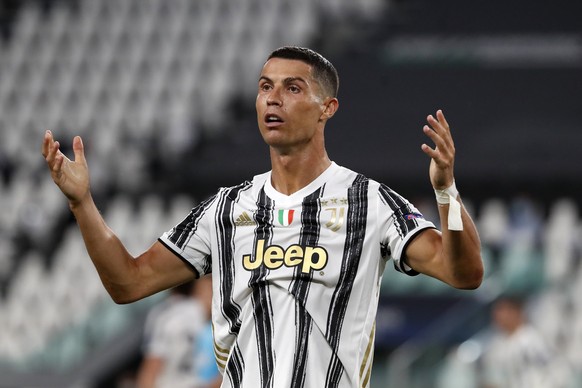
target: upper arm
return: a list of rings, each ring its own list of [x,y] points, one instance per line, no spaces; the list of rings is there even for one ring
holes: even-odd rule
[[[131,280],[132,284],[128,284],[127,289],[133,291],[124,293],[124,298],[116,301],[118,303],[127,303],[138,300],[164,290],[169,289],[199,276],[197,271],[160,242],[156,241],[150,248],[140,255],[134,260],[134,267],[137,275]]]
[[[461,254],[456,255],[451,253],[447,254],[444,248],[442,233],[435,229],[429,229],[422,232],[411,241],[404,253],[405,255],[404,260],[410,267],[416,271],[440,280],[453,287],[461,289],[474,289],[478,287],[482,281],[483,271],[482,263],[479,255],[475,261],[469,255]]]
[[[442,233],[436,229],[430,228],[418,233],[407,246],[403,254],[405,263],[417,272],[439,279],[448,283],[446,276],[446,270],[443,263],[441,255],[442,251]]]

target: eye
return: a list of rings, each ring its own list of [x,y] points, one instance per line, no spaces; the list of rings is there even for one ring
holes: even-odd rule
[[[271,85],[267,83],[264,83],[259,85],[259,89],[262,91],[268,91],[272,89],[272,87]]]
[[[298,86],[294,85],[290,85],[288,88],[288,89],[290,92],[295,94],[300,92],[301,90]]]

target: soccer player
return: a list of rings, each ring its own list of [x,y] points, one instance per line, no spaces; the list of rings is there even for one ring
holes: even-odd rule
[[[492,304],[492,335],[488,339],[481,362],[480,387],[489,388],[519,388],[523,387],[540,388],[562,388],[573,387],[573,375],[571,366],[564,356],[549,339],[544,336],[529,320],[525,304],[527,300],[517,296],[502,295]]]
[[[259,131],[270,150],[272,170],[236,186],[219,189],[215,195],[199,204],[179,223],[139,256],[133,258],[105,223],[91,197],[88,169],[80,136],[73,139],[74,162],[62,154],[50,130],[45,133],[42,151],[55,182],[65,195],[76,218],[89,253],[105,287],[116,303],[129,303],[202,275],[213,273],[213,322],[216,359],[224,378],[222,387],[368,387],[371,372],[376,315],[380,283],[386,263],[392,260],[396,269],[409,275],[424,273],[457,288],[474,289],[481,284],[483,271],[478,233],[463,205],[455,185],[453,169],[455,150],[449,126],[442,111],[429,116],[423,130],[435,145],[422,144],[422,149],[430,158],[430,180],[436,194],[442,231],[438,231],[412,204],[387,186],[334,163],[327,155],[324,140],[324,127],[338,109],[338,74],[331,63],[313,50],[297,47],[283,47],[271,53],[260,72],[256,105]]]
[[[188,282],[180,286],[173,288],[169,300],[164,300],[158,309],[152,309],[146,320],[146,331],[144,335],[144,348],[143,358],[138,369],[136,384],[136,388],[219,388],[222,379],[216,364],[214,355],[210,317],[211,312],[212,285],[210,276],[204,276],[199,279]]]

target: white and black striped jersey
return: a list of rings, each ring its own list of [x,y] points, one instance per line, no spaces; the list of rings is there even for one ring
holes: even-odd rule
[[[160,237],[160,241],[202,274],[213,272],[213,322],[217,362],[224,375],[223,387],[263,388],[302,387],[368,387],[371,372],[375,324],[380,284],[386,262],[392,258],[398,271],[415,274],[401,259],[406,245],[418,232],[435,226],[425,219],[413,205],[386,186],[333,163],[330,167],[308,186],[289,196],[277,192],[271,185],[270,172],[254,177],[253,181],[222,189],[211,198],[197,205],[181,223]]]

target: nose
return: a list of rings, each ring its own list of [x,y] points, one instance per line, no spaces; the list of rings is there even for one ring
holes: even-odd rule
[[[272,106],[273,105],[277,106],[281,106],[282,104],[281,94],[280,93],[279,88],[274,88],[268,93],[266,101],[268,106]]]

